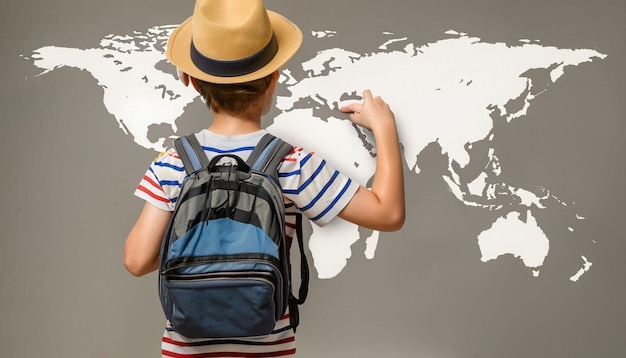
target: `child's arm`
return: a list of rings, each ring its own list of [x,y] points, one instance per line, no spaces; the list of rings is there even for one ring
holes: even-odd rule
[[[362,226],[381,231],[392,231],[400,229],[404,223],[405,215],[404,187],[403,172],[399,143],[395,122],[395,118],[388,105],[379,97],[374,98],[369,90],[363,92],[364,103],[354,103],[341,108],[341,112],[351,112],[350,119],[356,124],[368,128],[373,132],[376,144],[377,156],[377,162],[371,191],[361,186],[347,205],[339,214],[341,218]]]
[[[161,243],[171,216],[172,212],[160,209],[146,202],[138,219],[126,240],[124,254],[124,264],[127,270],[132,274],[136,276],[141,276],[151,272],[158,268],[158,262]]]

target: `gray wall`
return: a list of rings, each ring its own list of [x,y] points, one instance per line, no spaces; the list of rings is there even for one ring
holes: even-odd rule
[[[535,1],[391,0],[380,2],[343,0],[308,2],[267,0],[266,7],[282,12],[305,31],[331,29],[339,32],[337,47],[368,48],[379,44],[383,30],[409,37],[416,45],[436,41],[450,28],[477,36],[488,42],[515,42],[520,39],[540,39],[542,44],[574,49],[591,48],[608,55],[606,59],[576,67],[536,100],[524,120],[512,124],[499,147],[500,160],[507,163],[507,176],[521,186],[546,186],[577,209],[555,209],[548,212],[544,228],[550,239],[550,253],[538,278],[512,256],[482,263],[475,236],[500,214],[468,209],[452,196],[439,175],[446,164],[434,148],[420,155],[421,174],[407,172],[408,222],[400,232],[381,235],[374,260],[363,258],[364,241],[356,243],[347,266],[335,279],[313,280],[297,336],[299,357],[626,357],[626,290],[624,286],[626,242],[624,233],[626,168],[625,73],[626,4],[622,1]],[[131,194],[155,152],[136,145],[102,104],[103,91],[89,72],[64,67],[41,76],[31,61],[20,57],[46,45],[92,49],[106,34],[128,34],[157,25],[178,23],[191,13],[192,1],[80,1],[30,2],[11,0],[2,10],[2,63],[0,141],[2,155],[2,189],[0,270],[2,322],[0,333],[2,357],[155,357],[160,353],[159,342],[164,323],[158,302],[155,273],[137,280],[125,272],[122,263],[124,240],[143,204]],[[180,133],[205,127],[202,103],[194,102],[179,120]],[[594,265],[577,283],[567,279],[584,251]],[[312,57],[318,49],[309,36],[292,64]],[[575,211],[584,214],[573,233],[567,231]]]

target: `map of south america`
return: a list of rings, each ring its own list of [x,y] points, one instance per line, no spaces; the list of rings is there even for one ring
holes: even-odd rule
[[[388,102],[395,113],[406,166],[417,176],[422,172],[418,158],[427,147],[437,146],[448,169],[441,176],[451,195],[464,206],[499,215],[486,230],[468,235],[479,247],[483,263],[506,255],[517,257],[533,276],[538,276],[550,253],[550,239],[537,220],[551,206],[572,205],[540,185],[522,188],[500,180],[509,163],[501,163],[494,140],[499,135],[496,127],[524,119],[534,99],[550,90],[550,86],[581,64],[602,60],[606,55],[590,49],[566,49],[544,45],[536,40],[521,40],[516,44],[491,43],[465,33],[451,30],[427,44],[413,44],[408,37],[384,32],[388,40],[380,44],[375,51],[357,51],[334,47],[325,48],[306,61],[292,64],[281,70],[280,83],[283,89],[276,102],[278,113],[268,130],[290,142],[319,153],[335,166],[362,184],[367,185],[375,170],[376,147],[370,132],[349,123],[337,109],[344,103],[357,100],[364,89],[369,88]],[[42,70],[41,75],[62,67],[74,68],[89,72],[103,90],[103,106],[115,118],[124,134],[132,136],[138,146],[162,152],[173,137],[186,133],[178,133],[176,121],[198,95],[178,82],[174,69],[165,59],[164,52],[169,34],[177,26],[165,25],[127,35],[108,35],[92,48],[82,49],[47,46],[22,56]],[[353,244],[363,238],[366,243],[365,257],[374,259],[380,232],[359,230],[356,225],[338,219],[324,227],[314,226],[309,244],[319,278],[332,278],[339,274],[352,256]],[[567,277],[576,282],[593,266],[586,253],[580,252],[580,268]],[[320,41],[342,35],[332,30],[313,31],[304,41]],[[171,128],[170,134],[157,138],[149,135],[149,128],[155,125]],[[584,214],[576,213],[575,220],[585,220]]]

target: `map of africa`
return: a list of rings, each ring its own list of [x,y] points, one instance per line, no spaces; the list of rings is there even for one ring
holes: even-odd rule
[[[369,132],[342,119],[338,109],[344,102],[356,100],[366,87],[387,100],[395,113],[406,165],[417,175],[422,171],[419,165],[420,154],[428,147],[437,146],[448,167],[441,177],[454,197],[464,206],[499,214],[488,229],[474,234],[483,262],[495,260],[504,255],[514,255],[536,278],[550,252],[550,239],[537,219],[551,206],[565,206],[573,204],[554,196],[549,189],[540,186],[524,188],[509,184],[500,178],[507,165],[500,162],[494,141],[499,126],[524,119],[533,99],[543,94],[573,66],[604,59],[606,55],[590,49],[565,49],[542,45],[538,40],[520,40],[518,44],[490,43],[468,34],[450,30],[431,43],[415,45],[407,38],[384,32],[388,39],[372,52],[356,52],[334,47],[321,50],[308,60],[282,70],[280,80],[286,94],[280,94],[277,99],[278,114],[268,128],[270,132],[302,147],[313,148],[335,166],[366,186],[375,171],[375,145]],[[117,121],[124,134],[132,136],[138,146],[163,152],[170,140],[178,135],[176,121],[198,94],[179,83],[172,66],[164,59],[166,41],[175,25],[165,25],[127,35],[107,35],[96,47],[83,49],[48,46],[37,49],[24,58],[43,70],[40,76],[63,66],[90,72],[104,91],[103,105]],[[378,232],[360,230],[356,225],[338,219],[324,227],[313,226],[309,246],[319,278],[333,278],[341,272],[352,255],[352,245],[362,238],[366,244],[365,257],[374,258],[379,237]],[[570,281],[578,281],[593,265],[583,251],[580,255],[580,268],[569,275]],[[313,31],[307,41],[320,41],[325,38],[340,36],[336,31]],[[155,138],[149,133],[152,126],[167,127],[171,134]],[[575,220],[585,220],[584,215],[576,214]],[[572,233],[576,228],[572,225],[566,228]]]

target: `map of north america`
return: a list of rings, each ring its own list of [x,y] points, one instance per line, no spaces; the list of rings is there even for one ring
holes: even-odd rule
[[[428,147],[436,146],[447,163],[447,169],[441,176],[451,195],[466,207],[499,214],[490,227],[474,235],[483,262],[495,260],[504,255],[513,255],[534,277],[538,276],[550,252],[550,239],[537,220],[548,207],[556,205],[564,206],[572,204],[554,195],[549,188],[538,186],[523,188],[507,183],[501,177],[508,164],[500,161],[494,139],[498,135],[494,123],[505,124],[524,119],[533,101],[569,71],[582,64],[604,59],[607,55],[591,49],[565,49],[541,44],[538,40],[523,39],[514,44],[491,43],[466,33],[450,30],[433,42],[415,45],[409,38],[390,33],[383,34],[387,39],[373,51],[357,51],[334,47],[324,48],[303,63],[293,63],[281,70],[280,83],[282,87],[276,102],[278,112],[268,130],[290,142],[319,153],[335,166],[363,185],[367,185],[375,170],[376,147],[371,133],[350,123],[338,110],[342,104],[359,99],[363,90],[368,88],[388,102],[395,113],[405,164],[416,176],[422,172],[419,163],[420,154]],[[63,66],[89,72],[103,90],[103,106],[114,117],[123,133],[131,136],[137,145],[160,152],[178,135],[176,122],[198,95],[178,81],[174,69],[165,59],[164,53],[168,37],[176,25],[164,25],[126,35],[107,35],[96,47],[84,49],[50,46],[42,47],[23,57],[42,70],[38,77]],[[339,274],[348,263],[355,241],[365,240],[365,257],[374,259],[380,232],[364,231],[352,223],[337,219],[322,228],[313,225],[309,245],[319,278],[332,278]],[[580,269],[569,274],[569,281],[578,281],[593,265],[585,253],[580,252]],[[320,41],[342,35],[332,30],[312,31],[305,41]],[[155,138],[149,131],[155,125],[171,128],[170,134]],[[585,220],[584,215],[577,213],[574,220]],[[566,227],[571,232],[575,231],[574,225]]]

